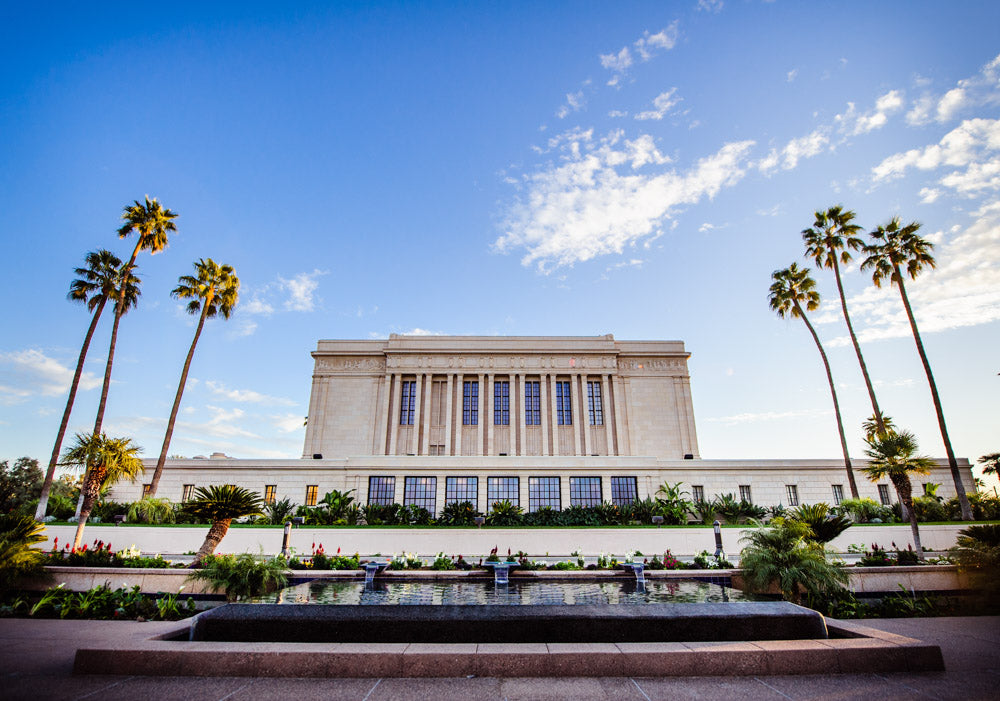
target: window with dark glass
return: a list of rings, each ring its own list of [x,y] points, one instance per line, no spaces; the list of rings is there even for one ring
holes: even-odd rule
[[[385,505],[394,503],[394,498],[395,478],[384,476],[369,476],[368,504]]]
[[[146,483],[148,484],[143,484],[142,494],[142,498],[145,498],[149,496],[151,489],[151,483]]]
[[[478,425],[478,417],[479,381],[464,381],[463,386],[463,425]]]
[[[318,485],[307,485],[306,488],[304,505],[308,506],[315,506],[318,498]]]
[[[602,498],[601,477],[570,477],[570,501],[571,505],[588,507],[593,506],[599,506],[602,502]]]
[[[619,506],[630,504],[638,500],[637,485],[637,477],[611,477],[611,489],[612,503]]]
[[[195,486],[194,484],[183,484],[182,498],[182,502],[185,502],[193,498],[194,494]]]
[[[570,381],[556,381],[557,425],[572,425],[572,413],[570,395]]]
[[[432,514],[435,514],[436,491],[437,477],[406,477],[404,484],[404,497],[403,502],[404,506],[413,505],[424,508]]]
[[[588,401],[590,425],[604,425],[603,414],[603,406],[600,382],[588,382]]]
[[[264,498],[264,504],[273,504],[276,500],[276,485],[265,485]]]
[[[499,501],[510,501],[514,506],[519,506],[519,477],[488,477],[487,488],[487,497],[488,505],[491,509],[493,504]]]
[[[561,509],[560,482],[560,478],[556,477],[529,477],[529,512],[533,512],[545,507],[550,507],[557,510]]]
[[[740,500],[748,503],[752,503],[751,490],[750,485],[739,485]]]
[[[525,383],[525,409],[526,425],[541,425],[540,400],[540,385],[539,381],[529,381]]]
[[[705,500],[704,488],[703,485],[692,485],[692,500],[696,502],[703,501]]]
[[[454,502],[463,502],[467,501],[472,503],[474,509],[478,509],[478,477],[446,477],[446,504]]]
[[[878,490],[881,503],[886,506],[891,505],[891,499],[888,485],[884,484],[878,484]]]
[[[835,505],[840,505],[844,499],[843,485],[832,485],[833,498]]]
[[[402,381],[401,390],[400,425],[413,425],[415,416],[416,382],[415,380]]]
[[[786,485],[786,492],[788,500],[790,506],[794,507],[799,505],[799,501],[797,487],[796,485]]]
[[[494,425],[509,425],[510,421],[510,416],[509,381],[496,381],[494,384]]]

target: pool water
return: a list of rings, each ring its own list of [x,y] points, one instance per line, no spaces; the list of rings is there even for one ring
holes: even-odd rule
[[[254,603],[361,605],[635,605],[659,603],[718,603],[755,600],[741,591],[698,580],[647,581],[643,588],[630,581],[582,582],[554,581],[512,581],[507,585],[496,585],[489,581],[375,582],[367,587],[362,581],[313,580],[253,599]]]

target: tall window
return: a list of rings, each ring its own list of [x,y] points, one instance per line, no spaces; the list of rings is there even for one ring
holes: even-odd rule
[[[611,477],[611,483],[612,503],[619,506],[630,504],[638,500],[637,487],[637,477]]]
[[[510,501],[514,506],[519,506],[519,478],[515,477],[488,477],[487,488],[487,493],[488,507],[499,501]]]
[[[307,485],[306,487],[305,500],[304,504],[307,506],[315,506],[317,502],[318,494],[318,485]]]
[[[525,384],[525,403],[526,425],[541,425],[540,398],[540,385],[539,381],[527,381]]]
[[[740,499],[748,503],[752,503],[751,490],[750,485],[739,485]]]
[[[382,476],[369,476],[368,504],[375,504],[384,505],[394,503],[394,496],[395,478]]]
[[[494,386],[494,425],[509,425],[510,419],[509,381],[495,381]]]
[[[571,505],[588,507],[593,506],[599,506],[602,502],[601,477],[570,477],[570,495]]]
[[[569,381],[556,381],[557,425],[572,425],[572,417],[570,383]]]
[[[275,503],[276,499],[276,485],[265,485],[264,498],[264,504],[271,504]]]
[[[881,503],[886,506],[891,505],[891,501],[889,489],[888,485],[884,484],[878,484],[878,491]]]
[[[557,510],[561,509],[560,484],[560,479],[557,477],[529,477],[529,512],[533,512],[545,507],[550,507]]]
[[[474,509],[478,509],[478,477],[446,477],[446,504],[454,502],[463,502],[467,501],[472,503]]]
[[[144,499],[150,495],[151,489],[151,483],[143,484],[142,493],[142,498]]]
[[[696,502],[703,501],[705,500],[704,488],[703,485],[692,485],[692,500]]]
[[[400,425],[414,425],[415,410],[416,380],[402,381],[401,390]]]
[[[603,414],[603,406],[600,382],[587,382],[588,392],[588,397],[589,417],[590,425],[604,425]]]
[[[478,411],[479,385],[478,381],[464,381],[463,386],[463,425],[478,425]]]
[[[413,505],[427,509],[432,515],[435,513],[436,499],[436,491],[437,477],[406,477],[404,485],[404,497],[403,502],[404,506]]]
[[[194,484],[183,484],[182,498],[182,502],[186,502],[193,498],[194,494],[195,486]]]
[[[786,492],[788,500],[790,506],[794,507],[799,505],[798,493],[797,489],[797,485],[786,485]]]
[[[835,505],[840,505],[844,499],[843,485],[832,485],[833,498]]]

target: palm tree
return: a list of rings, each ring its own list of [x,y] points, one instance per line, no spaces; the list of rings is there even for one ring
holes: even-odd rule
[[[155,495],[167,455],[175,423],[193,356],[206,319],[214,317],[219,313],[225,320],[229,318],[238,300],[239,281],[231,266],[225,264],[219,265],[211,259],[202,259],[195,263],[196,276],[183,276],[179,278],[179,284],[171,293],[176,299],[191,299],[187,306],[187,311],[192,314],[201,313],[193,340],[186,358],[170,415],[163,444],[150,485],[148,496]]]
[[[72,301],[82,302],[93,315],[83,342],[66,404],[42,487],[35,515],[36,520],[42,521],[46,514],[49,496],[62,447],[62,443],[75,400],[89,346],[104,308],[108,300],[113,298],[113,294],[117,287],[121,265],[121,261],[109,251],[103,249],[86,254],[86,267],[76,268],[74,273],[80,277],[72,282],[68,298]]]
[[[817,268],[830,268],[834,271],[844,317],[862,372],[874,413],[881,427],[882,416],[860,347],[849,316],[839,267],[840,263],[847,263],[853,258],[847,249],[858,250],[864,247],[862,239],[857,236],[861,229],[859,225],[852,223],[855,215],[853,211],[845,210],[839,205],[830,208],[826,211],[815,211],[815,221],[813,227],[802,231],[802,236],[806,246],[806,258],[812,258]]]
[[[212,524],[204,541],[197,553],[191,567],[199,567],[204,558],[212,554],[226,534],[233,519],[248,516],[257,516],[262,514],[263,502],[259,494],[234,485],[214,485],[207,488],[197,488],[193,499],[184,504],[183,510],[191,515],[211,520]]]
[[[879,226],[869,234],[874,243],[865,247],[868,257],[861,263],[861,270],[872,269],[874,285],[879,288],[886,279],[898,287],[920,358],[923,365],[931,393],[941,434],[960,505],[963,520],[973,520],[973,515],[950,440],[938,391],[906,291],[901,267],[905,264],[907,274],[913,281],[926,267],[935,268],[935,260],[931,254],[932,244],[918,235],[920,224],[914,221],[903,227],[896,216],[888,224]]]
[[[850,458],[837,395],[828,358],[817,334],[806,314],[806,310],[813,311],[820,307],[820,295],[815,289],[815,282],[811,277],[807,269],[801,269],[793,262],[788,268],[772,273],[773,283],[769,290],[769,307],[782,318],[789,316],[802,319],[813,338],[821,356],[827,376],[832,398],[852,499],[859,499],[859,493]]]
[[[121,266],[118,272],[117,287],[108,295],[114,302],[114,308],[115,312],[101,395],[95,420],[93,434],[98,435],[102,432],[104,415],[109,391],[116,344],[119,326],[122,316],[137,305],[141,291],[140,287],[141,281],[133,272],[135,267]]]
[[[13,588],[21,577],[40,574],[47,556],[38,545],[45,542],[44,526],[31,517],[15,513],[0,514],[0,594],[5,594]]]
[[[75,442],[65,453],[61,464],[81,467],[86,471],[82,490],[84,498],[76,529],[73,548],[78,548],[81,544],[84,527],[102,488],[113,485],[125,479],[132,481],[143,472],[143,464],[138,455],[142,450],[128,438],[110,438],[103,434],[87,434],[77,433]]]
[[[167,244],[167,233],[177,230],[172,220],[178,216],[169,209],[164,209],[155,198],[150,199],[147,195],[143,204],[136,200],[133,205],[126,206],[121,217],[124,223],[117,231],[120,238],[124,239],[134,232],[138,234],[138,239],[129,260],[122,269],[123,284],[119,298],[127,300],[129,295],[123,282],[133,279],[132,273],[138,253],[142,250],[149,250],[151,254],[159,253]],[[136,302],[134,298],[130,304],[116,304],[114,323],[102,390],[93,434],[99,434],[103,426],[103,418],[110,386],[111,375],[118,330],[121,317]],[[136,286],[139,279],[135,279]]]
[[[880,432],[876,416],[873,415],[862,422],[862,429],[866,440],[873,440]],[[882,426],[884,434],[894,435],[897,430],[893,418],[887,415],[882,415]]]
[[[923,559],[923,552],[920,540],[916,514],[913,508],[912,486],[908,474],[928,474],[934,465],[933,461],[926,457],[916,455],[918,448],[914,435],[910,432],[903,430],[893,433],[882,433],[865,441],[870,447],[865,451],[870,463],[863,470],[872,482],[888,477],[893,484],[910,522],[914,545],[918,558]]]
[[[1000,453],[992,453],[981,456],[977,461],[979,464],[983,465],[982,470],[983,474],[992,474],[1000,477]]]

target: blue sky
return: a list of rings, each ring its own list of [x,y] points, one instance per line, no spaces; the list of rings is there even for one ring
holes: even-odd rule
[[[314,347],[320,338],[376,338],[398,333],[616,336],[625,339],[682,339],[688,346],[701,454],[707,458],[838,457],[839,446],[822,365],[802,323],[777,319],[766,306],[771,271],[804,259],[799,231],[812,224],[812,212],[842,202],[868,230],[896,215],[921,222],[940,265],[908,287],[937,377],[956,452],[971,459],[1000,449],[996,402],[1000,378],[1000,6],[992,2],[802,3],[693,0],[668,3],[532,3],[228,4],[5,6],[0,12],[0,228],[7,267],[0,358],[0,458],[48,455],[89,315],[64,297],[85,252],[105,246],[125,258],[133,245],[114,236],[122,206],[148,194],[180,214],[167,251],[138,259],[144,289],[140,305],[123,320],[105,427],[111,433],[131,436],[155,456],[194,324],[168,292],[201,256],[232,264],[242,281],[241,301],[231,321],[210,320],[199,344],[170,452],[189,456],[219,450],[238,457],[297,457],[301,450]],[[927,387],[895,290],[877,291],[855,265],[844,273],[850,306],[884,411],[918,435],[924,453],[944,455]],[[861,456],[860,421],[871,413],[829,273],[815,272],[825,304],[813,317],[830,354],[855,456]],[[70,429],[86,430],[95,412],[111,315],[96,335]]]

